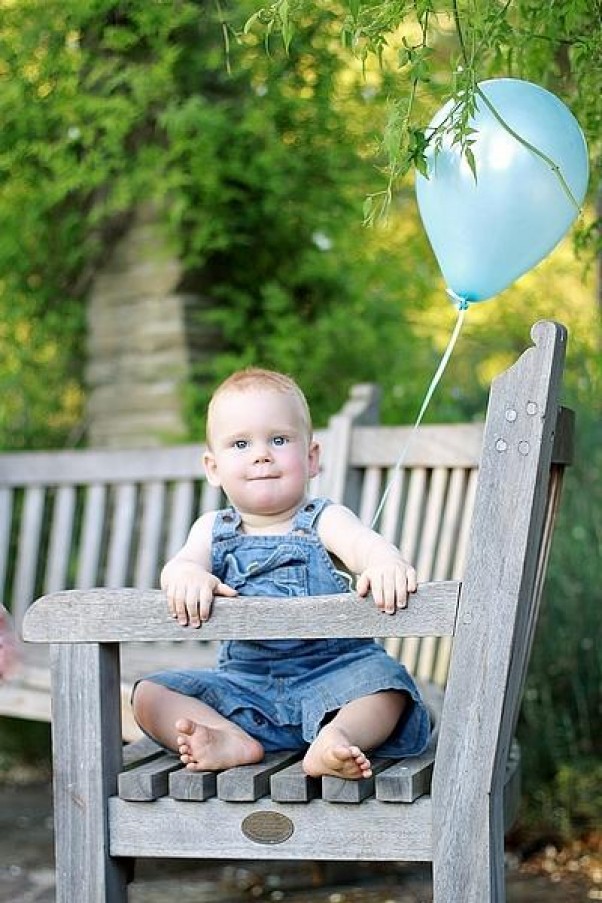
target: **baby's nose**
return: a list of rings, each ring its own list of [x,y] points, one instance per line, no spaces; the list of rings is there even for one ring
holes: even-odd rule
[[[259,446],[255,451],[255,460],[259,463],[269,462],[271,459],[271,453],[270,449],[266,446]]]

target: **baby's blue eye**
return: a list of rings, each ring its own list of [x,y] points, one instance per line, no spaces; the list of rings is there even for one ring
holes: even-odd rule
[[[233,446],[237,449],[239,450],[243,450],[247,448],[249,444],[247,440],[242,439],[238,439],[233,442]]]
[[[288,441],[287,437],[281,436],[275,436],[272,440],[273,445],[277,447],[280,447],[285,445]]]

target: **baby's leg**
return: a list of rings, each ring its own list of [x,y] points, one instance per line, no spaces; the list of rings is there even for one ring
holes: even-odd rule
[[[304,771],[312,776],[333,775],[349,779],[367,778],[372,775],[371,763],[362,750],[376,749],[387,739],[395,727],[407,703],[406,693],[392,690],[380,692],[354,700],[343,706],[332,720],[322,727],[315,740],[309,748],[303,762]]]
[[[163,745],[179,754],[181,760],[189,770],[216,770],[261,761],[265,753],[260,743],[200,700],[179,693],[151,681],[142,680],[136,687],[133,699],[134,714],[139,725],[150,735]]]

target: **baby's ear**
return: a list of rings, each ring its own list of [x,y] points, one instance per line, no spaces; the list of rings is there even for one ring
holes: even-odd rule
[[[309,477],[311,478],[315,477],[319,473],[320,457],[320,452],[321,450],[319,444],[316,440],[311,440],[310,443],[308,453],[308,469]]]
[[[214,455],[210,450],[206,450],[203,455],[203,467],[208,481],[211,486],[217,487],[221,486],[221,481],[219,477],[217,463]]]

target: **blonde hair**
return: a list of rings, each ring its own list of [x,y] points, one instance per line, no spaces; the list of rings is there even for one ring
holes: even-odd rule
[[[299,402],[303,421],[310,439],[313,431],[310,409],[304,394],[296,382],[290,377],[282,373],[256,367],[249,367],[235,372],[225,379],[215,390],[211,398],[207,409],[206,426],[206,443],[211,448],[211,425],[216,401],[225,394],[231,392],[242,392],[259,389],[270,390],[290,395]]]

